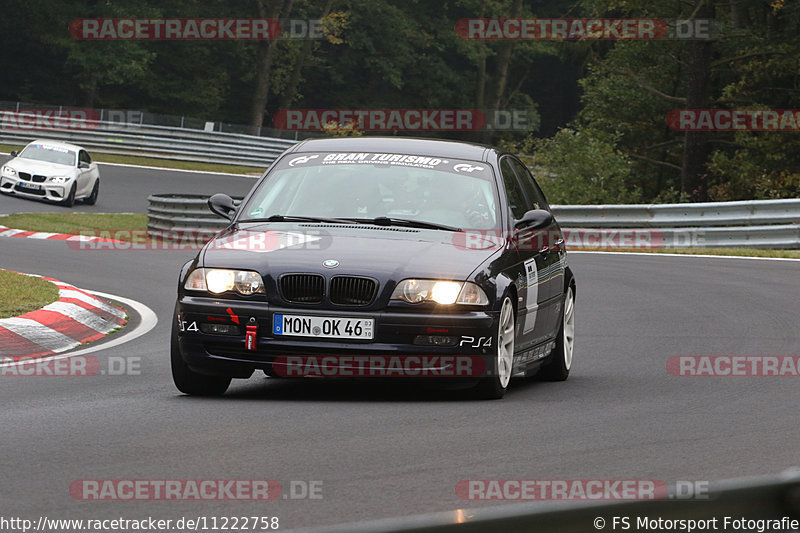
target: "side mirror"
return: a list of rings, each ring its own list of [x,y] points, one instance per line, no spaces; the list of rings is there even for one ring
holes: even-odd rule
[[[90,164],[86,162],[80,161],[78,167],[81,169],[88,169],[90,168]]]
[[[18,155],[18,151],[14,150],[15,151],[11,151],[10,154],[11,157],[16,157]]]
[[[216,193],[208,199],[208,205],[210,210],[216,214],[225,218],[232,220],[237,209],[232,198],[224,193]]]
[[[540,209],[526,211],[520,220],[515,220],[515,228],[520,229],[524,228],[529,229],[539,229],[550,225],[553,221],[553,215],[548,211]]]

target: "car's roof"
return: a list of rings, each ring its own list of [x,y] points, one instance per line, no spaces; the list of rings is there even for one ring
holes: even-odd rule
[[[464,142],[421,138],[373,137],[353,137],[339,138],[309,139],[296,144],[290,151],[295,152],[338,152],[342,151],[363,152],[373,152],[407,154],[485,161],[487,153],[495,149],[489,146]]]
[[[38,139],[33,141],[28,145],[35,144],[43,144],[67,149],[75,151],[83,150],[84,148],[80,146],[60,141],[47,139]]]

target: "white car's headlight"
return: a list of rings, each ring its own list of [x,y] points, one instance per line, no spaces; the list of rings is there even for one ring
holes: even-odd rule
[[[52,183],[61,184],[66,183],[70,178],[66,176],[56,176],[48,178],[48,181]]]
[[[485,305],[489,303],[488,298],[483,290],[475,283],[444,280],[429,280],[407,279],[399,283],[392,294],[392,299],[398,299],[410,303],[418,303],[430,301],[445,305],[450,304]]]
[[[16,176],[16,170],[10,166],[4,165],[2,169],[3,174],[6,174],[10,176]]]
[[[229,291],[235,291],[243,295],[249,295],[257,293],[264,293],[264,285],[261,277],[257,272],[240,270],[222,269],[198,268],[189,275],[183,287],[188,290],[208,291],[217,294]]]

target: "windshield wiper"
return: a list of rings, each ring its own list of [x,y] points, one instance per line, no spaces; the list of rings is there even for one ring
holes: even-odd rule
[[[380,226],[400,226],[425,229],[430,229],[457,232],[463,232],[462,228],[430,222],[401,218],[397,218],[382,216],[372,218],[348,218],[347,220],[359,223],[379,225]]]
[[[340,224],[350,222],[346,219],[329,218],[305,216],[285,215],[275,214],[265,218],[255,218],[241,219],[236,222],[240,223],[261,222],[309,222],[332,223]]]

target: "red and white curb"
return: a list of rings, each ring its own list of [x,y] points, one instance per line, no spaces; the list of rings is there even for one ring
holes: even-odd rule
[[[87,342],[98,340],[127,322],[127,316],[124,311],[91,294],[72,285],[45,276],[36,276],[55,284],[59,290],[59,300],[47,305],[40,309],[16,317],[0,319],[0,357],[25,357],[49,355],[69,350]]]
[[[0,225],[0,237],[10,237],[67,241],[94,242],[120,242],[113,239],[103,238],[97,236],[79,235],[31,231],[11,228]]]

